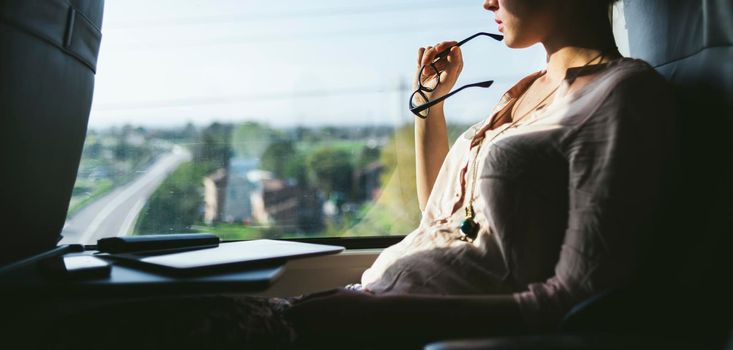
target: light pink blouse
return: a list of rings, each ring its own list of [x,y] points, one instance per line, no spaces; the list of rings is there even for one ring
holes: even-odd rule
[[[659,207],[666,166],[675,154],[675,112],[667,84],[649,65],[640,60],[619,59],[609,63],[568,70],[568,77],[596,74],[588,84],[574,91],[569,90],[572,81],[567,77],[551,104],[512,127],[509,114],[516,100],[543,71],[529,75],[505,93],[491,117],[471,127],[456,140],[443,164],[427,203],[419,227],[398,243],[384,250],[362,277],[362,286],[375,293],[479,294],[513,294],[528,324],[534,328],[554,327],[573,306],[600,291],[619,286],[628,280],[637,264],[640,242],[653,224],[654,211]],[[480,226],[478,237],[472,242],[462,241],[459,227],[472,185],[477,222]]]

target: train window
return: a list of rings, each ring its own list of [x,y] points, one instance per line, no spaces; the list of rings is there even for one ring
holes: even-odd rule
[[[477,32],[494,30],[492,13],[477,11],[480,1],[383,0],[371,1],[183,1],[107,0],[94,99],[82,158],[61,242],[92,244],[101,237],[152,233],[211,232],[228,239],[407,235],[417,224],[420,216],[415,192],[413,119],[407,107],[418,48],[446,40],[459,40]],[[462,47],[465,65],[458,84],[494,79],[490,89],[467,90],[446,103],[446,115],[453,139],[469,125],[486,118],[508,85],[543,65],[545,51],[538,47],[514,51],[493,40],[475,40]]]

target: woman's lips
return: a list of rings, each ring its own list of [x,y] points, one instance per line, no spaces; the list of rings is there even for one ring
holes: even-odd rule
[[[497,19],[495,20],[498,26],[498,31],[503,32],[503,22],[501,20]]]

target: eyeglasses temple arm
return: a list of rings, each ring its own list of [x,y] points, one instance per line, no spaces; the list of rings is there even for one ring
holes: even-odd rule
[[[482,82],[468,84],[463,86],[445,95],[421,105],[410,109],[411,112],[416,114],[437,104],[441,102],[455,94],[467,88],[474,87],[482,87],[486,88],[490,87],[493,83],[493,81],[486,81]]]
[[[472,35],[458,42],[455,46],[460,46],[475,38],[479,36],[487,36],[499,41],[503,40],[503,36],[498,34],[489,33],[483,32],[479,32]],[[435,59],[432,61],[434,62],[438,60],[447,56],[453,46],[449,47],[449,48],[445,49],[436,55]]]
[[[499,41],[503,40],[503,35],[484,32],[479,32],[477,33],[472,35],[462,40],[456,44],[456,46],[460,46],[473,39],[479,36],[487,36]]]

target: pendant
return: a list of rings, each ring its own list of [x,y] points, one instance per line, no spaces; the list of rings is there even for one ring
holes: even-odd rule
[[[465,219],[461,222],[460,229],[464,236],[472,241],[476,238],[479,230],[479,225],[473,220],[475,215],[474,214],[472,206],[469,205],[466,209],[466,215]]]

